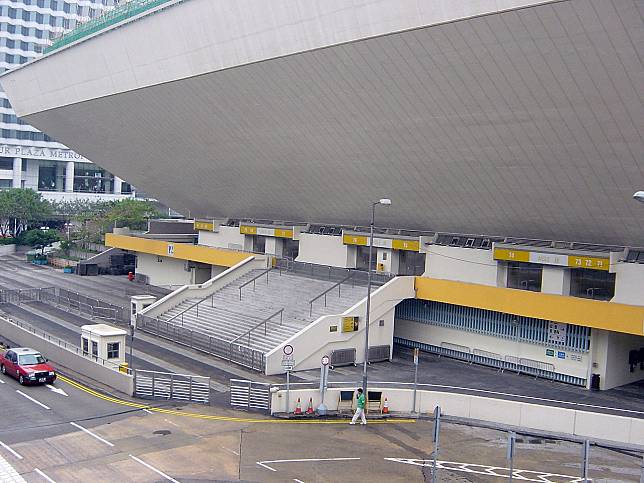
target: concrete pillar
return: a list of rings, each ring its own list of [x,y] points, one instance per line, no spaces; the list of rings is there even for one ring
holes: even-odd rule
[[[116,176],[114,176],[113,187],[113,193],[116,194],[120,195],[121,194],[123,181],[122,179]]]
[[[266,237],[265,244],[265,253],[281,257],[283,256],[283,249],[284,243],[283,239],[274,237]]]
[[[22,158],[13,158],[13,173],[12,188],[20,188],[22,180]]]
[[[65,175],[65,179],[64,188],[65,192],[73,192],[74,180],[74,161],[68,161],[66,165]]]
[[[544,266],[542,274],[542,283],[541,292],[560,295],[570,295],[570,270],[562,267]]]

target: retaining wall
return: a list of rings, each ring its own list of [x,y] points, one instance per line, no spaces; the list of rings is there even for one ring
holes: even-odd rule
[[[60,346],[56,343],[31,332],[7,319],[0,317],[0,335],[18,345],[32,348],[41,352],[54,363],[71,369],[87,377],[130,396],[134,394],[134,378],[131,376],[82,356],[70,349]]]
[[[0,245],[0,256],[4,256],[14,254],[16,249],[16,245],[11,244],[13,245]]]
[[[416,407],[420,414],[431,414],[436,406],[440,406],[442,413],[447,416],[483,421],[505,425],[596,440],[602,440],[644,447],[644,419],[584,411],[573,409],[463,394],[448,393],[439,391],[417,390]],[[388,400],[391,413],[409,414],[412,408],[413,390],[375,387],[369,387],[369,391],[381,391]],[[304,411],[307,406],[309,398],[313,398],[313,407],[320,405],[320,395],[318,389],[299,389],[290,391],[289,412],[294,412],[299,397]],[[325,404],[331,412],[337,410],[340,391],[349,389],[332,388],[327,390],[325,397]],[[271,413],[285,413],[285,389],[272,394]]]

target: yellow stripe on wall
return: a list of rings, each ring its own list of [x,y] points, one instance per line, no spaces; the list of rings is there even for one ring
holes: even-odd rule
[[[257,227],[253,226],[248,226],[240,225],[240,234],[256,235],[257,231]]]
[[[522,262],[529,262],[530,252],[526,251],[495,248],[493,258],[497,260],[502,260]]]
[[[413,251],[418,252],[420,248],[420,244],[419,240],[414,240],[392,239],[392,247],[394,250],[398,250]]]
[[[105,245],[111,247],[183,260],[187,260],[225,267],[231,267],[253,255],[246,253],[216,248],[184,243],[174,243],[131,236],[119,235],[109,233],[105,235]]]
[[[343,244],[348,245],[354,245],[367,246],[368,244],[368,237],[355,235],[344,234],[343,237]]]
[[[520,316],[530,317],[637,335],[644,335],[644,307],[601,301],[512,289],[487,286],[462,282],[416,277],[415,282],[416,298],[513,314]]]

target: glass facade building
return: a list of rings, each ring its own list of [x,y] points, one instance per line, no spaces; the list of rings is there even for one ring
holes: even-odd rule
[[[109,199],[117,199],[132,196],[131,186],[97,166],[17,117],[5,93],[0,90],[0,189],[15,187],[31,188],[42,193],[44,197],[57,200],[101,197]],[[73,29],[80,23],[86,22],[113,8],[120,0],[13,0],[0,3],[0,73],[10,70],[39,56],[51,44],[53,39]]]

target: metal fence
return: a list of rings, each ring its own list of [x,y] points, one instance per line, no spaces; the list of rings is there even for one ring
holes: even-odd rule
[[[256,371],[265,372],[265,357],[263,352],[243,344],[207,334],[155,318],[138,314],[136,325],[137,329],[191,348],[238,364]]]
[[[116,323],[129,324],[130,318],[128,310],[126,308],[105,302],[95,298],[61,288],[51,287],[37,288],[4,290],[0,291],[0,304],[6,303],[17,304],[35,302],[40,302],[57,306],[70,311],[76,311],[80,314],[86,315],[92,318],[107,320]]]
[[[352,283],[359,285],[367,285],[368,271],[364,270],[334,267],[310,263],[294,261],[286,258],[280,259],[276,259],[275,268],[279,270],[284,270],[293,273],[299,273],[309,277],[339,282],[345,280],[350,277]],[[383,285],[395,277],[395,274],[374,272],[372,270],[372,284],[378,286]]]
[[[155,399],[183,401],[209,404],[210,386],[210,377],[143,370],[134,370],[135,376],[135,396],[144,399]]]
[[[424,351],[465,361],[494,367],[502,371],[506,370],[534,376],[540,378],[549,379],[581,386],[586,386],[586,379],[557,372],[554,364],[531,359],[507,355],[503,356],[493,353],[454,344],[444,343],[438,346],[418,342],[402,338],[394,337],[394,343],[404,347],[418,348]]]
[[[240,409],[270,411],[270,406],[271,394],[270,389],[271,385],[267,383],[261,383],[248,380],[230,379],[230,402],[231,406]]]

